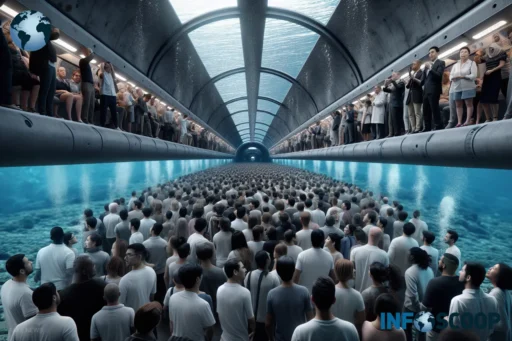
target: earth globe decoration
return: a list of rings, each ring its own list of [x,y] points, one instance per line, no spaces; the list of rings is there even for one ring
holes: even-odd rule
[[[34,51],[38,51],[46,45],[50,39],[52,29],[50,20],[40,12],[33,10],[28,10],[20,13],[12,20],[10,27],[10,34],[15,45],[21,49],[29,52]]]
[[[434,327],[435,323],[435,319],[434,315],[429,312],[426,312],[422,311],[417,314],[414,320],[414,327],[419,331],[425,333],[431,331]]]

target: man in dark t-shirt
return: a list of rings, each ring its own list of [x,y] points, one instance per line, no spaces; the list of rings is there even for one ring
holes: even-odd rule
[[[79,65],[81,76],[81,90],[83,98],[82,111],[82,119],[84,123],[94,124],[95,91],[94,86],[94,81],[90,64],[93,58],[93,53],[91,49],[83,47],[82,52],[85,57],[79,60]]]
[[[461,294],[464,289],[464,282],[459,282],[459,278],[455,274],[458,268],[459,264],[458,258],[451,254],[445,253],[439,261],[439,271],[443,273],[441,276],[433,279],[428,283],[423,300],[422,305],[425,310],[429,310],[435,317],[440,313],[448,315],[451,301],[453,297]],[[436,337],[440,330],[436,325],[430,333],[436,333],[432,335]]]

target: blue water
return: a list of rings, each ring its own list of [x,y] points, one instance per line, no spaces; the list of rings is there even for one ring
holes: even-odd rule
[[[434,246],[443,251],[447,248],[442,239],[448,229],[455,229],[459,234],[458,246],[462,253],[462,259],[482,262],[487,268],[499,262],[510,263],[512,248],[510,242],[512,238],[512,211],[511,207],[512,187],[512,171],[502,170],[438,167],[407,165],[327,161],[297,160],[274,160],[275,163],[296,167],[327,175],[336,179],[351,183],[374,192],[374,196],[383,195],[400,202],[411,218],[413,210],[419,209],[430,230],[437,234]]]
[[[0,168],[0,192],[3,196],[0,212],[2,218],[0,222],[0,285],[10,277],[5,271],[5,260],[10,254],[25,253],[33,262],[38,250],[49,243],[49,231],[54,226],[61,226],[66,231],[74,231],[79,238],[82,227],[81,219],[85,208],[91,208],[96,216],[102,213],[104,204],[123,196],[128,202],[132,190],[136,190],[139,196],[143,189],[188,174],[228,163],[228,160],[174,160],[168,161],[134,162],[120,163],[57,166]]]

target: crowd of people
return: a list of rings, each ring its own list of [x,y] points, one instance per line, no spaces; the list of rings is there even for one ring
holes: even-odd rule
[[[92,65],[94,54],[91,49],[83,47],[80,52],[82,56],[75,69],[67,70],[58,56],[52,42],[60,37],[60,30],[53,28],[49,42],[41,50],[28,53],[14,44],[10,34],[10,20],[2,23],[2,41],[5,37],[5,46],[1,44],[2,64],[0,95],[0,105],[25,111],[63,119],[58,113],[65,113],[64,119],[101,126],[201,148],[225,152],[230,148],[224,141],[196,123],[189,117],[157,100],[155,96],[133,86],[128,82],[117,81],[113,64],[107,61],[98,65],[95,73],[96,66]]]
[[[424,63],[420,60],[415,60],[411,65],[408,73],[402,76],[396,71],[384,82],[384,86],[376,86],[371,94],[334,112],[326,119],[318,122],[277,146],[276,153],[294,152],[340,145],[436,130],[447,129],[512,118],[512,80],[509,76],[512,58],[512,30],[506,39],[498,33],[492,35],[492,42],[488,47],[475,50],[472,58],[470,47],[464,46],[459,51],[459,60],[448,66],[445,61],[438,58],[440,50],[435,46],[429,49],[429,61]],[[500,91],[506,103],[500,110],[499,97]]]
[[[60,226],[50,229],[51,244],[39,250],[34,264],[23,254],[12,255],[6,262],[6,270],[13,277],[1,287],[1,299],[9,332],[8,341],[73,340],[150,340],[199,341],[217,339],[228,341],[243,340],[291,340],[295,341],[356,340],[373,341],[392,340],[511,341],[512,271],[508,264],[499,263],[488,269],[476,261],[465,261],[457,243],[462,236],[453,228],[441,237],[430,231],[419,210],[405,207],[395,198],[379,197],[355,185],[304,170],[273,164],[231,164],[188,175],[139,192],[133,191],[129,199],[117,198],[106,204],[103,212],[83,211],[84,231],[65,232]],[[382,318],[392,313],[429,311],[435,316],[451,314],[452,324],[446,329],[437,324],[425,335],[409,325],[404,330],[399,325],[388,329]],[[500,315],[499,322],[481,328],[467,325],[462,316],[480,314]],[[41,284],[33,292],[26,279],[34,272],[34,282]],[[481,286],[487,277],[493,289],[486,294]],[[434,242],[439,236],[444,242]]]

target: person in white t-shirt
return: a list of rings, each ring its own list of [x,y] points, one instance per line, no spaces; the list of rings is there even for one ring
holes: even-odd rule
[[[311,216],[309,212],[304,211],[300,213],[300,219],[302,226],[302,230],[296,232],[296,236],[297,244],[300,247],[304,250],[310,249],[312,247],[311,242],[311,235],[312,231],[309,227],[311,220]]]
[[[116,239],[115,229],[116,225],[122,222],[121,218],[118,214],[118,209],[119,207],[117,203],[110,203],[109,206],[109,213],[103,219],[103,223],[106,229],[106,241],[108,245],[107,251],[110,250],[112,246]]]
[[[138,218],[134,218],[130,220],[130,225],[131,235],[129,241],[129,245],[137,243],[142,243],[144,242],[144,238],[141,232],[139,232],[140,225],[140,221]]]
[[[48,282],[35,289],[32,295],[33,304],[40,310],[35,316],[28,320],[17,325],[12,333],[10,341],[79,341],[76,324],[72,318],[63,316],[57,313],[57,307],[60,302],[60,297],[55,285],[50,282]]]
[[[312,301],[315,307],[316,314],[314,319],[297,327],[292,336],[291,341],[323,341],[327,340],[332,341],[360,341],[356,327],[351,323],[335,317],[330,310],[335,301],[335,285],[333,279],[326,277],[320,277],[315,282],[312,289]]]
[[[256,327],[256,323],[251,298],[251,294],[249,290],[240,285],[245,277],[246,271],[242,262],[236,259],[228,259],[224,265],[224,272],[228,278],[227,282],[218,288],[217,293],[217,311],[222,330],[221,341],[244,341],[249,339],[249,329],[253,334]]]
[[[350,283],[353,278],[354,267],[352,261],[344,259],[339,259],[335,264],[335,275],[339,282],[336,286],[336,301],[331,310],[334,316],[343,320],[354,324],[359,330],[365,320],[365,304],[362,295],[356,290],[350,287]]]
[[[204,235],[207,230],[207,221],[203,218],[196,218],[194,226],[194,233],[189,236],[187,242],[190,246],[190,254],[188,258],[188,262],[192,264],[198,264],[196,252],[196,246],[203,243],[209,243],[208,239],[205,238]]]
[[[65,245],[63,244],[64,232],[61,227],[53,227],[50,233],[52,244],[43,248],[37,253],[36,260],[34,281],[42,284],[50,282],[54,283],[58,290],[64,289],[71,281],[73,273],[73,265],[75,258],[75,253]]]
[[[206,340],[211,340],[213,335],[213,328],[215,321],[210,305],[197,294],[201,281],[203,269],[197,264],[186,264],[179,269],[178,276],[186,290],[173,294],[170,298],[169,303],[169,310],[170,328],[172,337],[183,338],[187,338],[193,341],[203,341],[206,335]]]
[[[424,221],[420,219],[420,211],[416,209],[413,213],[413,218],[409,221],[414,224],[416,228],[415,232],[412,237],[417,241],[419,245],[423,245],[423,231],[428,231],[428,226]]]
[[[0,292],[0,296],[3,307],[5,320],[7,324],[8,332],[7,340],[10,341],[12,332],[17,325],[36,315],[38,311],[32,300],[32,291],[26,282],[27,278],[33,271],[32,263],[22,254],[16,254],[8,259],[6,263],[6,270],[13,278],[2,285]]]
[[[350,254],[350,260],[354,263],[356,272],[355,285],[355,289],[360,292],[371,286],[372,282],[369,273],[370,265],[375,262],[379,262],[387,266],[389,265],[389,259],[388,254],[377,246],[382,237],[383,232],[377,227],[373,227],[369,230],[368,239],[368,244],[357,248],[353,248]]]
[[[140,220],[140,223],[139,232],[141,232],[145,241],[146,240],[150,237],[150,231],[153,226],[156,222],[156,221],[150,218],[152,212],[152,208],[147,207],[142,210],[144,217],[144,218]]]
[[[286,245],[288,250],[287,251],[287,256],[289,256],[293,259],[296,264],[298,257],[298,255],[304,250],[299,246],[295,245],[296,241],[296,235],[295,231],[291,230],[287,230],[284,235]]]
[[[435,276],[438,270],[439,250],[438,250],[432,246],[431,246],[435,239],[435,234],[430,231],[423,231],[423,242],[420,248],[426,251],[429,255],[431,257],[431,261],[430,266]]]
[[[307,288],[311,294],[311,291],[314,283],[319,276],[329,276],[334,279],[334,264],[332,255],[323,249],[325,237],[321,230],[314,230],[311,234],[311,242],[312,248],[304,251],[299,254],[296,264],[296,269],[293,278],[294,282]]]
[[[115,129],[120,130],[118,126],[116,99],[117,99],[116,95],[118,91],[117,86],[115,80],[115,75],[113,66],[110,62],[106,62],[102,64],[101,63],[99,76],[100,82],[100,98],[101,126],[106,127],[107,107],[110,111],[111,115],[111,121],[113,122]]]
[[[119,286],[121,295],[119,301],[126,306],[136,310],[148,302],[153,301],[157,288],[157,277],[155,271],[150,267],[145,265],[145,261],[147,257],[147,251],[143,244],[137,243],[129,245],[126,254],[125,259],[127,266],[132,268],[132,270],[122,277]]]
[[[444,238],[444,242],[449,246],[445,251],[445,253],[449,253],[457,257],[459,261],[459,269],[460,269],[462,265],[461,252],[459,248],[455,245],[459,237],[458,233],[454,230],[448,230]]]
[[[412,265],[409,257],[410,253],[410,249],[414,247],[419,247],[417,242],[412,236],[415,230],[415,226],[411,223],[406,223],[403,227],[403,235],[392,240],[388,251],[389,259],[390,263],[396,265],[400,269],[401,275],[404,275],[406,270]]]
[[[104,290],[104,298],[107,303],[103,308],[92,317],[91,324],[90,337],[93,341],[97,340],[124,341],[134,332],[134,317],[135,313],[133,309],[124,305],[119,303],[120,294],[118,285],[114,283],[109,283]]]

